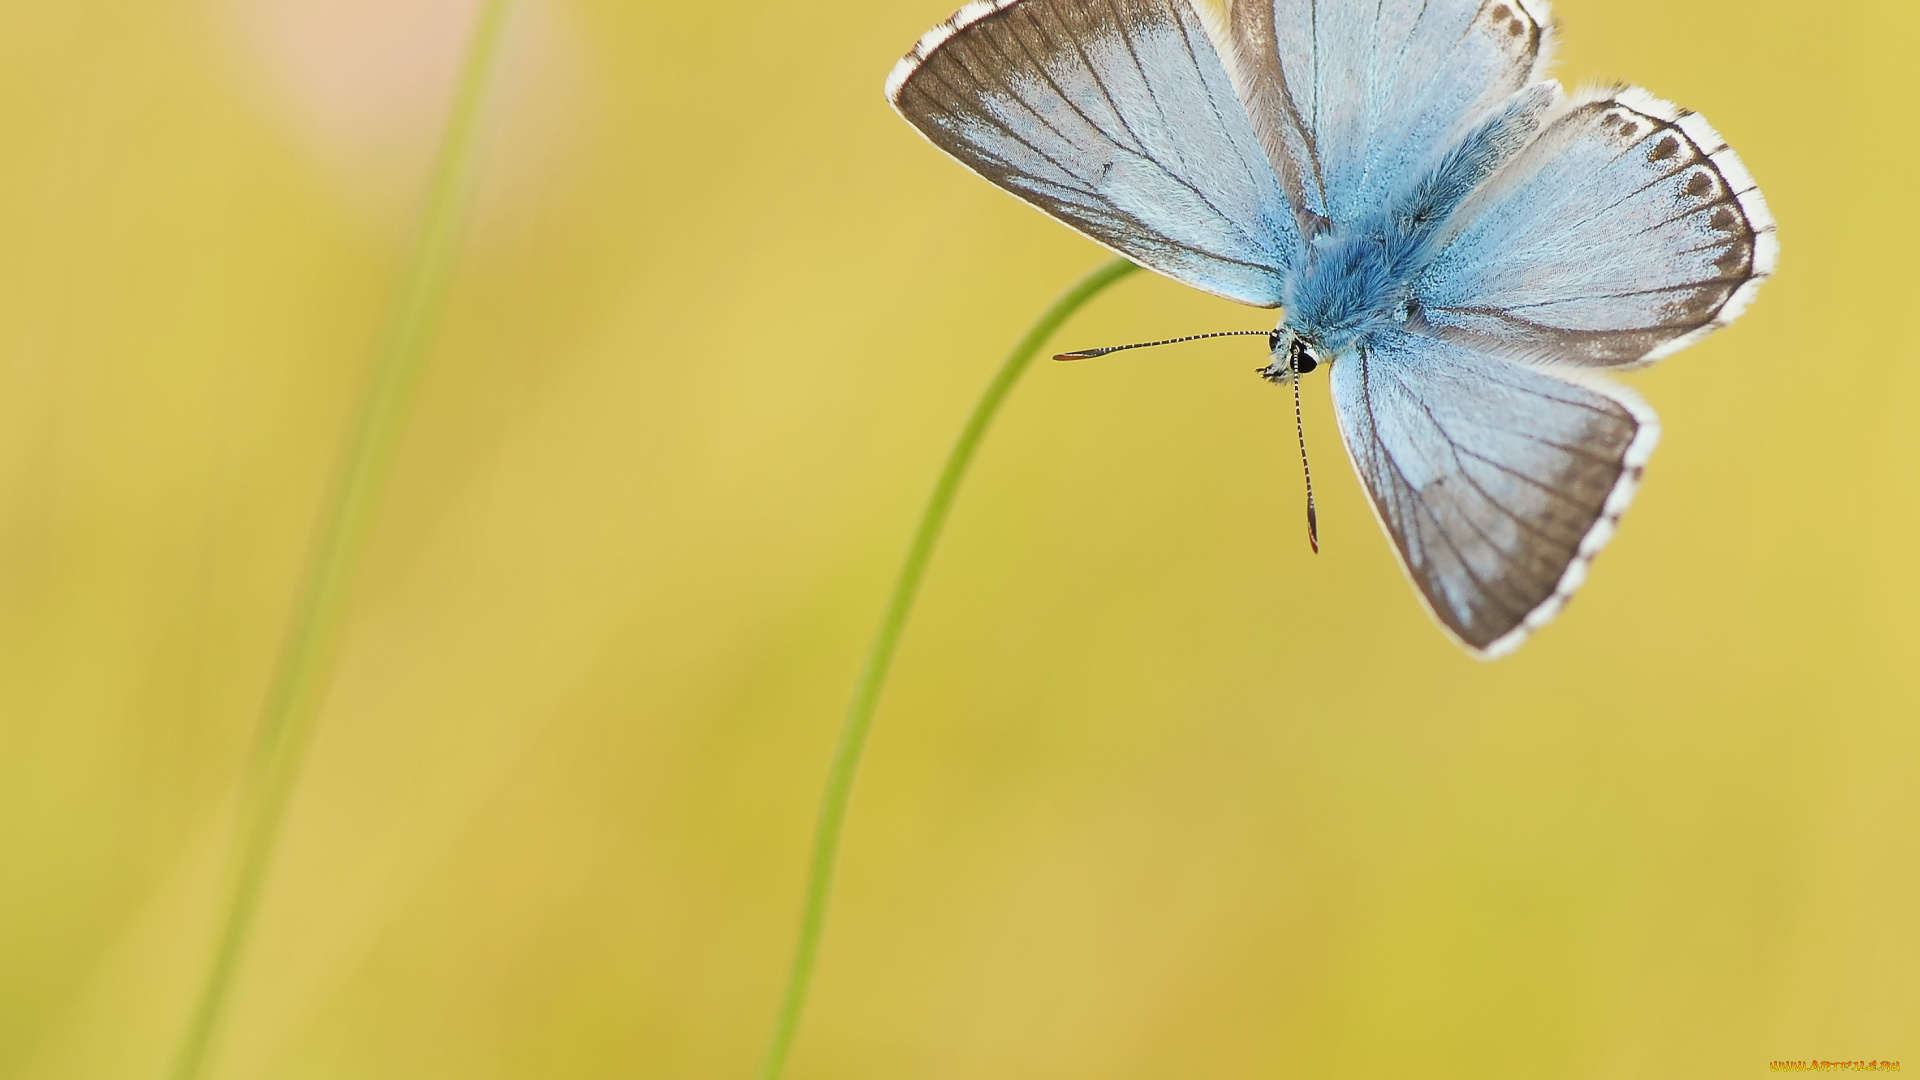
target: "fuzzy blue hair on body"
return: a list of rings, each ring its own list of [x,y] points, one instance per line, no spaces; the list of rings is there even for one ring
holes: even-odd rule
[[[1545,113],[1561,97],[1556,83],[1539,83],[1521,90],[1383,207],[1349,224],[1333,223],[1313,238],[1307,246],[1307,265],[1290,276],[1284,298],[1284,316],[1275,336],[1275,355],[1284,355],[1290,331],[1323,360],[1349,354],[1367,344],[1370,335],[1419,322],[1419,280],[1430,262],[1445,246],[1448,220],[1465,200],[1538,132]]]

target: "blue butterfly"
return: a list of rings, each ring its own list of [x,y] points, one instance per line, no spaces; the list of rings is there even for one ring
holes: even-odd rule
[[[1252,306],[1283,309],[1263,376],[1285,383],[1325,363],[1344,443],[1410,579],[1441,627],[1477,657],[1503,656],[1560,611],[1632,499],[1660,431],[1655,413],[1637,397],[1597,373],[1652,363],[1734,320],[1774,269],[1778,248],[1773,221],[1750,174],[1705,119],[1630,87],[1569,95],[1541,74],[1552,36],[1543,0],[1227,0],[1224,13],[1190,0],[980,0],[925,35],[888,78],[886,96],[907,121],[962,164],[1114,251],[1185,284]]]

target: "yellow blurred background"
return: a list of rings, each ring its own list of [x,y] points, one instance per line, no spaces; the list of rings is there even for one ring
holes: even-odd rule
[[[1483,666],[1451,646],[1420,611],[1341,456],[1321,378],[1307,384],[1324,554],[1306,550],[1288,400],[1253,376],[1262,350],[1238,340],[1032,370],[970,476],[908,634],[857,789],[824,955],[791,1077],[1744,1077],[1779,1059],[1920,1059],[1920,332],[1916,326],[1920,8],[1906,2],[1559,0],[1564,80],[1629,79],[1710,116],[1760,179],[1782,228],[1782,270],[1738,326],[1633,379],[1667,425],[1641,499],[1576,604],[1513,658]],[[887,69],[955,0],[671,4],[658,0],[518,0],[471,233],[219,1051],[220,1078],[747,1077],[758,1059],[790,953],[815,805],[842,709],[914,519],[953,434],[1002,353],[1054,294],[1105,254],[942,158],[884,106]],[[8,7],[0,22],[0,1077],[158,1077],[207,960],[241,764],[343,423],[391,291],[474,9],[472,0],[82,0]],[[1143,273],[1097,300],[1056,342],[1081,347],[1271,321]]]

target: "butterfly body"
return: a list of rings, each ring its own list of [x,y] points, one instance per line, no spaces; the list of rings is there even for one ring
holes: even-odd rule
[[[1298,335],[1320,356],[1332,357],[1351,352],[1371,336],[1404,325],[1417,309],[1414,289],[1423,237],[1336,228],[1313,241],[1306,265],[1290,280],[1285,296],[1283,325]]]
[[[1772,219],[1746,168],[1703,119],[1631,87],[1568,95],[1540,74],[1552,32],[1541,0],[1228,0],[1224,13],[1190,0],[977,0],[923,38],[888,79],[888,99],[928,139],[971,169],[1107,247],[1177,280],[1241,303],[1282,309],[1264,376],[1283,382],[1325,363],[1344,445],[1416,590],[1446,632],[1481,658],[1505,654],[1560,611],[1633,497],[1660,430],[1654,413],[1632,393],[1597,378],[1597,371],[1647,364],[1734,320],[1772,270],[1778,252]]]

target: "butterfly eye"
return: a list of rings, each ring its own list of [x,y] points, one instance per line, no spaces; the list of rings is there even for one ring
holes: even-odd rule
[[[1314,371],[1318,365],[1304,343],[1296,340],[1294,346],[1291,362],[1294,371],[1299,374],[1305,374]]]
[[[1282,338],[1280,330],[1277,328],[1269,333],[1269,349],[1270,353],[1279,350]]]

